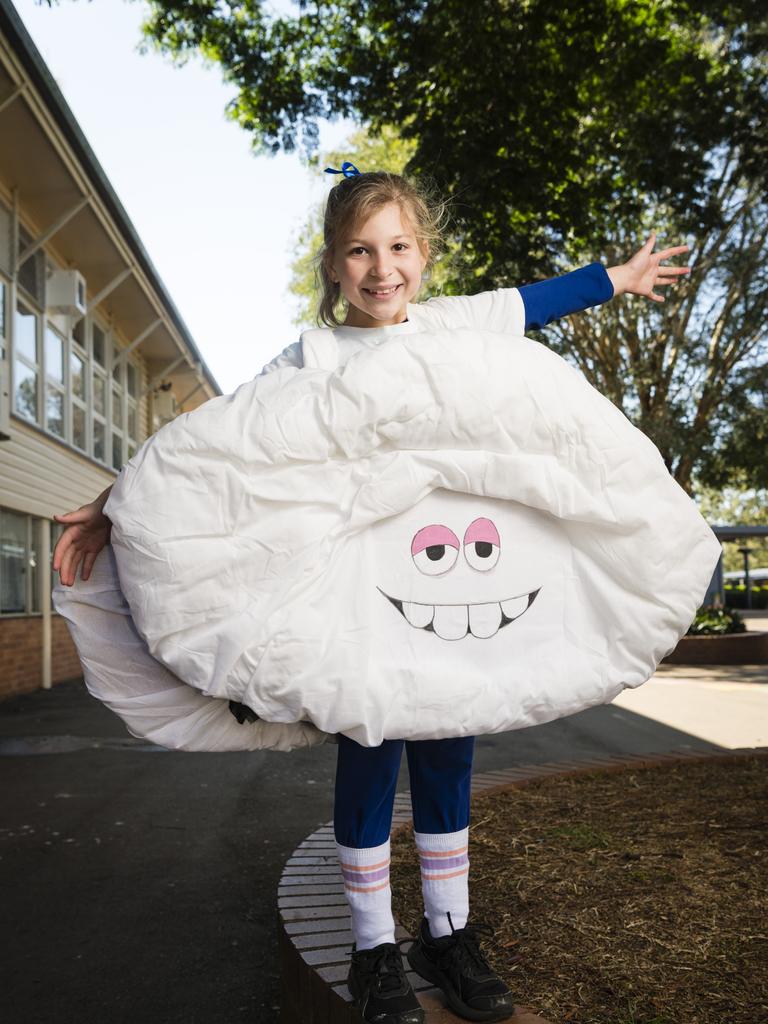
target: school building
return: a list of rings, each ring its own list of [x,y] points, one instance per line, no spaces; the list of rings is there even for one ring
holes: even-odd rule
[[[151,433],[180,412],[190,411],[221,392],[151,262],[135,230],[62,95],[9,0],[0,0],[0,699],[80,676],[79,664],[65,624],[51,609],[51,552],[59,531],[51,517],[89,502],[114,481],[117,472]]]

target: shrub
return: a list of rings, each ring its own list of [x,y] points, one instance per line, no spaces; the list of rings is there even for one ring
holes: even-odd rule
[[[723,588],[727,603],[736,608],[743,609],[747,608],[747,592],[744,584],[736,584],[726,583]],[[750,588],[751,594],[751,609],[764,609],[768,607],[768,585],[753,584]]]
[[[741,617],[735,609],[729,608],[717,608],[709,606],[704,606],[698,610],[694,619],[686,635],[720,635],[746,632],[746,627]]]

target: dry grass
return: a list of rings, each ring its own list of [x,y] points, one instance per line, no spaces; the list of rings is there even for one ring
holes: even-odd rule
[[[484,941],[490,962],[515,992],[516,1000],[559,1024],[764,1024],[768,1019],[768,902],[767,761],[757,756],[732,761],[685,763],[545,779],[474,800],[470,836],[471,919],[492,923],[496,939]],[[418,864],[409,828],[396,835],[392,843],[392,885],[396,918],[414,934],[422,908]]]

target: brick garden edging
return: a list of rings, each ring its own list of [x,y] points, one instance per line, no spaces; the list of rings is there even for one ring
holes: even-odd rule
[[[281,967],[281,1024],[360,1024],[346,984],[353,938],[331,821],[307,837],[287,860],[278,888],[279,944]],[[545,776],[585,774],[598,768],[619,771],[631,766],[649,767],[676,761],[695,760],[700,761],[737,759],[756,755],[768,757],[768,747],[709,752],[677,751],[661,754],[601,756],[540,764],[519,763],[509,769],[476,774],[472,780],[472,795],[523,785]],[[442,992],[411,972],[406,959],[403,964],[426,1014],[427,1024],[461,1024],[462,1020],[446,1008]],[[391,836],[412,824],[410,797],[408,790],[396,793]],[[549,1024],[531,1011],[519,1006],[512,1020],[518,1024]],[[403,927],[396,925],[396,939],[412,938]]]
[[[768,663],[768,632],[753,631],[736,634],[710,635],[687,635],[681,638],[673,652],[663,659],[662,664],[689,665],[755,665]]]

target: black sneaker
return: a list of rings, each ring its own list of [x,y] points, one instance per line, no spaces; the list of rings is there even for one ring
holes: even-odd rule
[[[452,1009],[466,1019],[477,1021],[503,1021],[514,1014],[513,996],[506,984],[493,972],[479,946],[477,932],[493,935],[491,926],[478,923],[456,930],[448,914],[452,935],[436,938],[431,937],[426,916],[422,920],[418,936],[406,955],[410,965],[415,972],[441,989]]]
[[[412,941],[403,939],[396,943],[382,943],[372,948],[359,951],[353,946],[347,985],[363,1020],[377,1024],[423,1024],[426,1016],[414,993],[403,966],[399,943]]]

